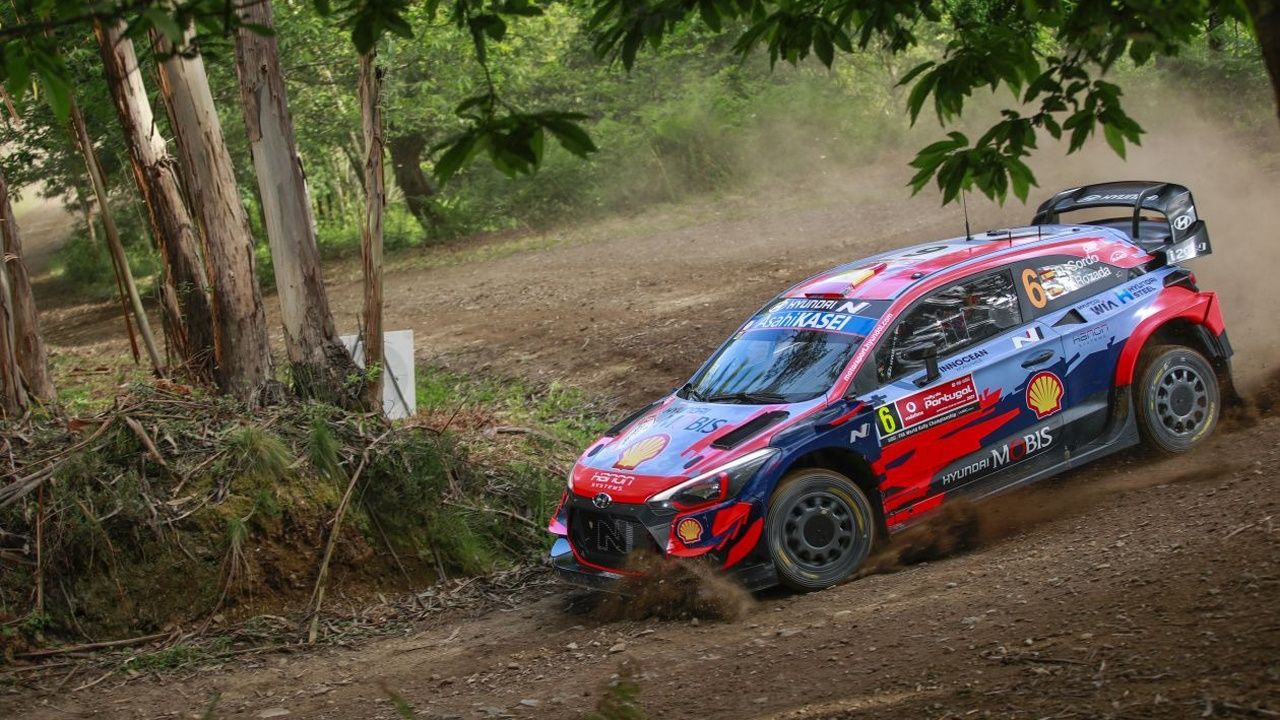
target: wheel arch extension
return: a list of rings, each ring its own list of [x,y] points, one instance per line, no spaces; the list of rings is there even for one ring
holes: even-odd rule
[[[882,538],[887,534],[882,498],[875,475],[867,461],[858,453],[850,449],[836,446],[829,446],[808,451],[796,457],[787,467],[783,473],[783,477],[798,470],[818,468],[836,471],[849,478],[865,493],[873,509],[878,530]]]
[[[1220,310],[1215,293],[1198,293],[1197,302],[1156,313],[1139,324],[1123,348],[1116,368],[1115,385],[1120,388],[1132,384],[1142,351],[1146,348],[1166,344],[1182,345],[1194,349],[1204,355],[1218,373],[1221,387],[1230,388],[1230,358],[1232,351],[1226,339]],[[1172,291],[1191,292],[1181,288],[1167,288],[1166,292]]]
[[[1142,351],[1148,348],[1163,345],[1177,345],[1190,348],[1202,354],[1212,367],[1217,376],[1222,399],[1231,405],[1240,399],[1233,383],[1230,360],[1232,351],[1224,335],[1216,335],[1205,324],[1180,316],[1167,320],[1141,339],[1135,337],[1130,342],[1137,342],[1134,352],[1126,352],[1121,362],[1128,365],[1118,368],[1117,384],[1124,380],[1124,386],[1134,382]]]

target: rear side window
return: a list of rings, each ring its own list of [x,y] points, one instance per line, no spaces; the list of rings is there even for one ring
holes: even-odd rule
[[[1090,296],[1123,282],[1127,276],[1126,272],[1100,260],[1097,255],[1090,253],[1084,257],[1054,256],[1042,258],[1018,268],[1020,290],[1037,315],[1055,311],[1076,303]]]
[[[876,356],[879,379],[884,383],[924,367],[924,358],[930,348],[936,348],[939,360],[952,355],[1015,327],[1022,323],[1022,314],[1011,270],[1003,270],[981,275],[935,290],[907,311],[878,349]]]

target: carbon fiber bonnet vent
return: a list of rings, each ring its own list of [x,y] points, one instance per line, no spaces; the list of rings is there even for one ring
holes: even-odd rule
[[[719,449],[730,449],[736,447],[765,429],[774,425],[790,415],[787,411],[778,410],[761,414],[753,419],[713,441],[710,446]]]

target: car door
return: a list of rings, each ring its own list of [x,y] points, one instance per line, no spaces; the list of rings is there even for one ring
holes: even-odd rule
[[[1015,273],[1031,307],[1032,316],[1061,335],[1067,359],[1066,371],[1061,377],[1067,388],[1066,400],[1067,410],[1063,418],[1063,443],[1072,457],[1085,452],[1095,443],[1105,443],[1113,397],[1115,366],[1132,324],[1117,320],[1122,311],[1159,288],[1159,280],[1154,278],[1122,288],[1130,278],[1128,272],[1103,260],[1105,246],[1082,256],[1056,255],[1042,257],[1015,267]]]
[[[1066,458],[1057,437],[1066,395],[1062,379],[1063,343],[1056,330],[1033,318],[1024,296],[1018,292],[1011,267],[976,274],[930,292],[904,311],[872,355],[880,387],[865,399],[873,406],[873,417],[881,452],[872,469],[880,475],[887,520],[891,528],[937,505],[948,494],[963,490],[983,492],[1010,477],[1057,464]],[[936,348],[936,377],[930,377],[929,348]]]

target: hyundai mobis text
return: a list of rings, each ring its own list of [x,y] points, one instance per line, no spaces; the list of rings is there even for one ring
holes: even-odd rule
[[[755,589],[780,583],[799,589],[825,588],[855,573],[877,540],[898,532],[955,498],[979,499],[1063,472],[1138,443],[1169,453],[1185,452],[1212,434],[1230,378],[1228,342],[1216,294],[1198,289],[1195,276],[1179,264],[1211,252],[1209,236],[1186,187],[1168,183],[1116,182],[1065,190],[1041,205],[1031,225],[918,245],[853,262],[809,278],[779,295],[743,324],[681,388],[621,421],[580,455],[549,529],[556,537],[550,561],[566,578],[587,584],[607,583],[629,572],[627,558],[634,552],[710,560]],[[1070,224],[1071,218],[1086,216],[1105,218]]]

